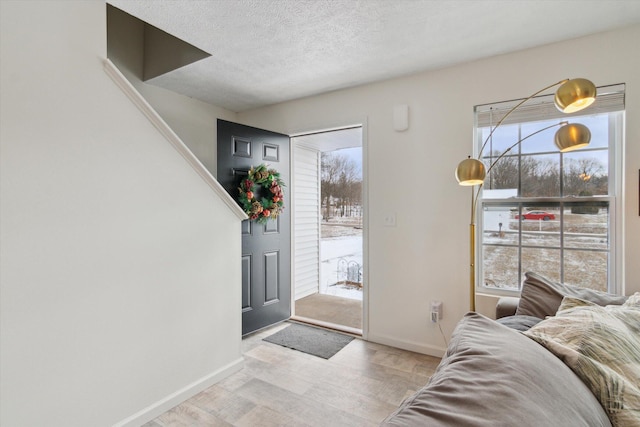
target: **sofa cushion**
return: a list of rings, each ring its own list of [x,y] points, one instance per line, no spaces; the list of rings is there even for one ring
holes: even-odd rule
[[[593,395],[574,373],[556,357],[532,340],[518,332],[476,313],[468,313],[457,325],[445,356],[426,386],[403,402],[401,406],[382,423],[388,426],[474,426],[478,427],[515,426],[611,426],[607,416]]]
[[[512,329],[520,331],[526,331],[537,324],[543,320],[539,318],[531,316],[521,315],[514,315],[500,318],[496,320],[499,323]]]
[[[496,305],[496,320],[504,317],[516,315],[515,314],[519,303],[520,297],[500,297]]]
[[[613,425],[623,427],[640,426],[640,293],[636,293],[620,306],[614,305],[603,307],[582,300],[565,297],[555,317],[550,317],[524,334],[538,342],[566,363],[589,387],[608,414]]]
[[[621,305],[626,301],[627,297],[610,294],[586,288],[582,288],[552,281],[538,274],[526,271],[519,303],[516,311],[516,315],[525,315],[532,316],[544,319],[545,317],[555,315],[561,303],[563,297],[567,296],[584,300],[589,301],[602,306],[611,305]]]

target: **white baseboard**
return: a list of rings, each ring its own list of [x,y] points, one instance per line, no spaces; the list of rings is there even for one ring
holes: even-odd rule
[[[388,336],[380,335],[369,332],[367,336],[367,341],[369,341],[402,349],[441,358],[446,353],[446,348],[427,345],[414,342],[398,340]]]
[[[244,360],[242,357],[216,371],[207,375],[179,390],[173,393],[133,415],[113,425],[113,427],[138,427],[150,421],[186,400],[241,369],[244,364]]]

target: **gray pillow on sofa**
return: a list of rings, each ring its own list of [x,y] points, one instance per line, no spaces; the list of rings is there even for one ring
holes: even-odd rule
[[[590,390],[563,362],[536,342],[518,332],[476,313],[468,313],[457,325],[445,356],[426,386],[413,396],[406,399],[397,410],[383,421],[382,426],[476,427],[527,426],[563,427],[611,426],[608,417]]]
[[[627,296],[619,296],[598,291],[564,284],[552,281],[538,274],[526,271],[519,303],[515,314],[537,317],[543,319],[548,316],[554,316],[565,296],[586,300],[602,306],[611,305],[621,305],[627,300]]]
[[[497,319],[496,321],[501,324],[510,328],[523,332],[528,330],[543,320],[539,318],[531,316],[521,315],[516,315],[512,316],[508,316]]]

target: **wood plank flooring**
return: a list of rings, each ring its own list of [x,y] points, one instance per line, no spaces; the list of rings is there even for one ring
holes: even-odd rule
[[[316,426],[320,427],[361,426],[376,426],[408,396],[424,385],[441,359],[355,339],[329,360],[320,358],[266,342],[261,339],[287,326],[286,322],[244,338],[242,343],[245,362],[244,368],[148,423],[143,427],[222,426]]]

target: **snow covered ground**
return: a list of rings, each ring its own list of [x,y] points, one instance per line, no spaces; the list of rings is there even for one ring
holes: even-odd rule
[[[563,230],[559,220],[541,221],[531,219],[521,223],[514,219],[502,219],[503,225],[501,234],[494,219],[494,229],[485,227],[482,239],[484,279],[485,286],[501,288],[519,289],[519,271],[534,271],[552,280],[560,281],[560,272],[564,267],[564,283],[603,291],[607,290],[608,253],[610,242],[607,232],[608,216],[606,212],[594,215],[580,214],[572,214],[570,210],[565,210]],[[518,246],[521,241],[523,247],[522,254],[518,250]],[[564,255],[560,253],[561,244],[564,244]],[[519,227],[522,227],[522,236],[519,235]],[[554,213],[559,217],[559,212]]]
[[[352,268],[351,273],[354,273],[353,269],[357,262],[362,272],[363,255],[362,234],[361,230],[355,233],[338,237],[324,238],[321,240],[320,289],[321,294],[333,295],[358,300],[362,300],[362,288],[335,283],[339,281],[345,280],[345,267]]]
[[[558,256],[560,241],[560,220],[522,222],[511,218],[498,218],[495,222],[495,231],[489,226],[485,227],[483,238],[485,283],[498,287],[518,286],[518,257],[517,246],[519,241],[518,228],[523,227],[522,243],[526,246],[537,248],[523,252],[523,269],[538,272],[554,279],[560,270]],[[574,250],[566,252],[564,260],[567,271],[575,271],[576,277],[565,277],[565,281],[594,289],[606,282],[608,241],[606,231],[608,216],[607,212],[597,215],[574,215],[568,209],[564,213],[564,244]],[[345,266],[358,264],[362,268],[363,258],[361,221],[356,218],[333,218],[327,222],[322,223],[320,288],[319,293],[360,300],[364,297],[362,288],[337,283],[345,280]],[[498,231],[498,222],[503,222],[502,235]],[[588,261],[583,260],[588,254]],[[589,268],[583,266],[588,262]]]

